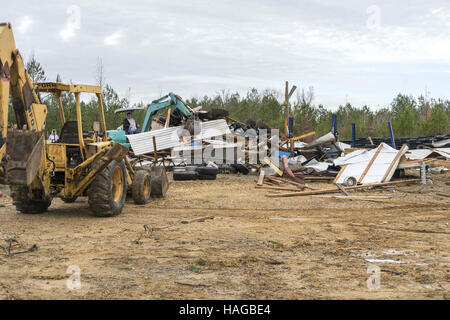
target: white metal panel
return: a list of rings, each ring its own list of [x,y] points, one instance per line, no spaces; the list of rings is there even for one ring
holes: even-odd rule
[[[179,141],[179,137],[189,133],[181,126],[176,127],[172,127],[131,135],[127,135],[127,137],[135,154],[140,155],[153,152],[153,135],[156,139],[157,151],[179,146],[183,146]],[[195,136],[195,140],[202,140],[231,133],[227,124],[224,119],[217,120],[200,123],[200,132]]]
[[[227,134],[231,134],[231,132],[226,121],[223,119],[218,119],[220,120],[215,120],[211,121],[203,122],[200,123],[200,128],[201,132],[199,133],[195,132],[195,136],[194,138],[195,140],[206,139]]]
[[[163,150],[181,145],[179,141],[179,134],[183,127],[182,125],[177,127],[172,127],[136,134],[126,136],[128,139],[135,154],[140,155],[153,152],[153,136],[156,140],[157,151]]]
[[[447,158],[450,158],[450,148],[437,148],[432,150],[434,150],[434,151]]]
[[[431,150],[427,149],[416,149],[414,150],[409,150],[407,154],[404,156],[408,159],[413,160],[423,159],[430,155],[432,152]]]
[[[384,143],[382,143],[380,152],[366,173],[360,184],[369,184],[382,182],[383,177],[387,174],[385,181],[389,181],[397,167],[401,157],[396,160],[389,172],[387,171],[395,159],[398,153],[400,152]],[[343,183],[350,177],[354,177],[358,182],[364,171],[365,171],[378,148],[349,157],[351,153],[342,159],[348,157],[345,161],[343,159],[337,162],[341,165],[345,165],[341,171],[340,175],[336,182],[339,183]],[[402,153],[403,154],[408,150],[405,148]]]

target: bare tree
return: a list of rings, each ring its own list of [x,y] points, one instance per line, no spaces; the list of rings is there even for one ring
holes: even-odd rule
[[[298,105],[304,105],[311,106],[312,102],[314,99],[314,87],[310,86],[306,91],[303,87],[300,93],[299,91],[297,94]]]
[[[97,85],[103,88],[103,87],[105,83],[104,66],[101,57],[98,57],[97,62],[97,64],[95,74],[95,78]]]

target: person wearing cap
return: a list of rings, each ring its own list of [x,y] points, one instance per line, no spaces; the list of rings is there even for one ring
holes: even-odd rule
[[[127,113],[127,118],[125,118],[122,124],[123,130],[129,134],[133,134],[140,133],[140,130],[137,129],[136,121],[135,120],[132,116],[132,113],[130,112]]]
[[[53,143],[57,142],[59,140],[59,136],[57,134],[56,129],[52,129],[52,131],[49,137],[50,142]]]

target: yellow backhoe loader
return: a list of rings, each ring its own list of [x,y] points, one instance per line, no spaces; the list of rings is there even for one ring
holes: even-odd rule
[[[143,204],[148,202],[151,194],[150,173],[146,170],[134,170],[126,156],[128,149],[107,137],[101,91],[100,87],[95,86],[55,83],[32,83],[24,65],[21,55],[16,47],[10,23],[0,23],[0,179],[0,183],[9,185],[14,204],[19,212],[31,214],[45,212],[50,205],[53,197],[60,197],[66,202],[73,202],[78,196],[87,195],[90,208],[95,216],[113,216],[121,213],[129,188],[136,203]],[[59,140],[53,144],[45,139],[45,126],[47,114],[47,106],[40,103],[37,92],[45,92],[55,94],[58,102],[60,120],[62,127]],[[80,93],[88,93],[97,95],[99,120],[90,133],[83,133]],[[66,121],[61,96],[62,92],[69,92],[76,96],[76,121]],[[8,106],[10,97],[13,106],[16,122],[12,127],[8,127]]]

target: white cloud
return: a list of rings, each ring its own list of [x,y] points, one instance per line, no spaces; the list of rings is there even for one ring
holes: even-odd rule
[[[25,16],[20,20],[19,24],[18,28],[17,28],[20,33],[25,34],[29,28],[33,23],[33,21],[29,16]]]
[[[448,0],[405,0],[401,1],[381,0],[262,0],[257,2],[250,0],[232,0],[217,2],[172,0],[134,1],[126,6],[119,0],[111,0],[106,7],[98,0],[79,0],[79,10],[68,10],[65,2],[50,0],[44,5],[29,0],[23,0],[16,4],[9,4],[2,8],[3,15],[18,19],[26,15],[39,17],[39,36],[31,37],[25,42],[18,37],[18,45],[23,52],[39,49],[39,58],[47,67],[46,73],[53,79],[59,73],[66,79],[86,83],[96,81],[90,70],[94,69],[97,57],[101,57],[111,85],[120,93],[132,86],[134,103],[141,98],[148,102],[169,91],[174,91],[185,97],[211,95],[225,88],[245,94],[248,89],[255,87],[261,90],[267,88],[282,90],[285,79],[299,87],[315,86],[316,102],[331,107],[345,103],[348,94],[349,101],[370,106],[387,105],[398,92],[420,95],[426,87],[438,96],[449,96],[446,81],[450,67],[450,6]],[[62,45],[55,41],[53,30],[61,30],[60,36],[66,40],[74,38],[79,32],[75,25],[82,12],[83,33],[79,35],[81,46]],[[368,29],[367,20],[374,12],[367,8],[374,4],[380,8],[380,22],[377,28]],[[66,23],[69,16],[74,27]],[[67,64],[67,58],[77,63]],[[34,24],[27,32],[33,32]],[[126,56],[125,62],[118,64]]]
[[[104,43],[111,46],[114,46],[119,44],[119,41],[122,36],[122,32],[120,31],[118,31],[104,38]]]
[[[68,40],[76,35],[75,28],[68,26],[65,27],[67,28],[62,29],[59,34],[60,34],[60,36],[64,41],[68,41]]]

